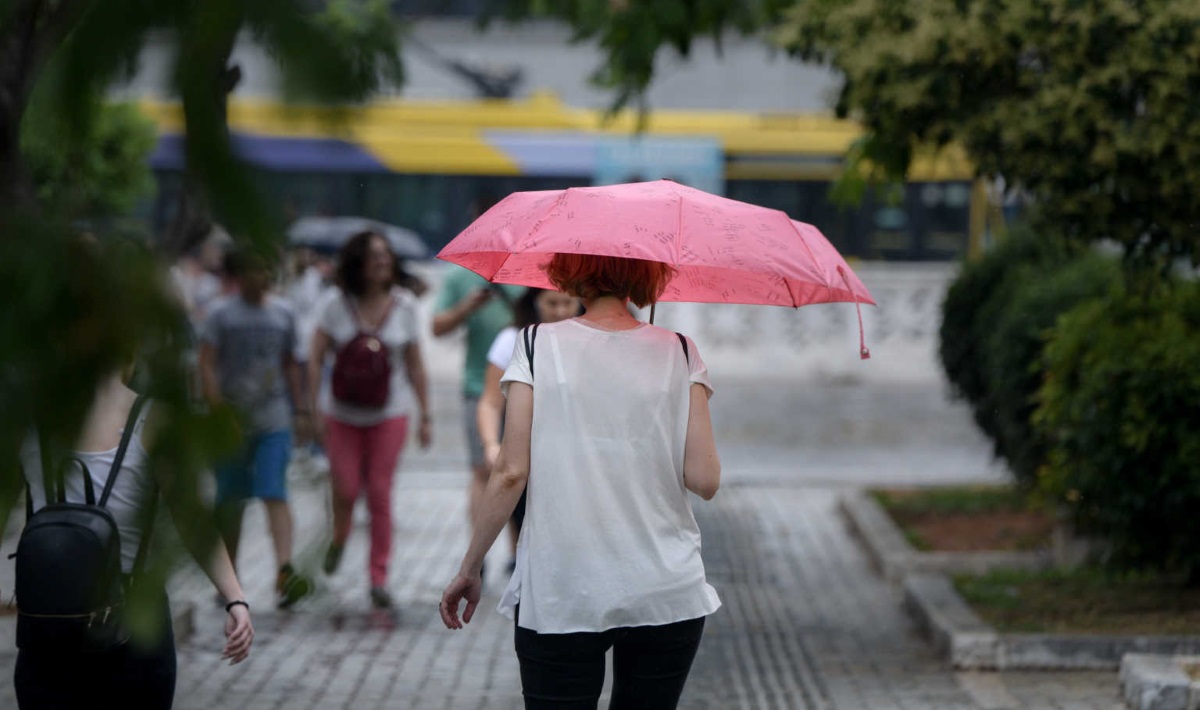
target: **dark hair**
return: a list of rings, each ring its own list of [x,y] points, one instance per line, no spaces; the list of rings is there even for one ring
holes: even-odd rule
[[[240,247],[228,251],[223,255],[222,268],[226,275],[233,277],[239,277],[253,271],[270,270],[271,264],[260,253]]]
[[[529,286],[513,305],[513,318],[512,325],[518,329],[521,329],[540,322],[536,304],[537,298],[547,290]]]
[[[372,238],[380,238],[393,256],[393,277],[398,276],[402,271],[400,261],[395,255],[386,238],[376,232],[368,230],[353,234],[339,250],[336,278],[338,284],[347,294],[359,297],[365,294],[366,286],[363,273],[368,249]]]
[[[608,256],[556,253],[544,269],[551,282],[563,292],[585,299],[610,296],[629,300],[639,307],[644,307],[657,301],[676,272],[674,267],[663,262]]]

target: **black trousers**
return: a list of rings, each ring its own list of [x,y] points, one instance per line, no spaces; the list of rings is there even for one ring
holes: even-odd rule
[[[140,710],[168,710],[172,707],[176,680],[176,652],[169,608],[164,594],[161,598],[161,631],[149,642],[132,641],[117,649],[103,653],[38,653],[22,650],[18,652],[14,676],[17,703],[20,710],[98,710],[102,708],[125,708]]]
[[[604,681],[606,651],[613,649],[613,683],[610,710],[671,710],[676,708],[702,637],[705,619],[701,617],[665,625],[618,628],[596,633],[540,634],[516,625],[515,644],[520,666],[526,710],[592,710],[597,707]]]

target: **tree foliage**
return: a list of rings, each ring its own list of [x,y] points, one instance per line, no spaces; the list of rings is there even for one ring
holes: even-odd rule
[[[153,177],[147,160],[156,143],[156,127],[131,104],[107,104],[96,111],[92,123],[82,128],[82,135],[69,137],[67,127],[54,115],[34,107],[22,126],[21,151],[39,201],[57,214],[94,219],[115,217],[127,213],[153,189]]]
[[[1116,240],[1134,265],[1164,267],[1172,257],[1187,256],[1200,263],[1195,224],[1200,223],[1200,203],[1190,197],[1200,178],[1200,104],[1191,99],[1200,83],[1200,4],[1190,0],[922,0],[806,0],[794,4],[778,30],[778,39],[803,58],[826,62],[845,74],[836,108],[839,114],[860,120],[871,135],[869,158],[890,175],[903,175],[916,151],[925,146],[962,145],[981,176],[1001,176],[1034,196],[1041,229],[1083,241]]]
[[[403,78],[387,5],[377,0],[255,0],[8,0],[0,4],[0,292],[7,307],[0,312],[0,482],[0,530],[21,485],[16,453],[22,440],[34,423],[54,442],[71,443],[91,402],[96,381],[138,354],[148,375],[142,380],[160,405],[162,437],[152,456],[180,482],[170,493],[188,498],[197,470],[231,442],[228,412],[198,412],[191,404],[187,380],[179,366],[187,339],[181,310],[170,294],[155,254],[99,236],[99,241],[81,237],[70,220],[76,213],[122,210],[132,192],[103,193],[119,185],[98,186],[116,167],[91,163],[91,151],[112,152],[104,157],[127,161],[139,148],[136,130],[121,109],[104,108],[95,98],[134,69],[142,48],[152,33],[170,38],[175,49],[168,90],[181,98],[185,124],[185,155],[195,183],[224,224],[243,243],[272,252],[281,233],[271,211],[257,195],[248,170],[233,156],[225,112],[226,97],[241,75],[229,58],[237,39],[250,36],[262,44],[279,65],[282,91],[290,99],[344,103],[365,100],[385,82]],[[46,176],[44,192],[34,190],[30,174]],[[125,183],[136,186],[135,173]]]
[[[688,57],[695,37],[711,36],[719,42],[727,30],[750,34],[775,21],[783,10],[797,0],[499,0],[491,4],[491,13],[485,20],[501,17],[513,21],[531,18],[548,17],[563,20],[573,28],[575,41],[596,40],[604,54],[604,60],[590,78],[599,85],[614,90],[613,111],[617,110],[632,102],[639,103],[653,78],[658,51],[666,46]]]

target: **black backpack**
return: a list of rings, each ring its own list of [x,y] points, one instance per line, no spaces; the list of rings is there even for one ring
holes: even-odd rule
[[[42,443],[42,472],[47,504],[35,513],[27,486],[27,520],[17,546],[15,588],[18,610],[16,642],[19,649],[58,653],[75,651],[101,652],[121,646],[127,641],[123,623],[125,587],[121,570],[120,535],[111,513],[104,507],[113,489],[145,398],[138,397],[131,409],[102,494],[97,501],[87,466],[76,457],[65,458],[56,468],[43,439]],[[83,476],[86,499],[85,504],[65,501],[65,472],[75,463]],[[149,533],[148,528],[138,548],[135,572],[143,560]]]

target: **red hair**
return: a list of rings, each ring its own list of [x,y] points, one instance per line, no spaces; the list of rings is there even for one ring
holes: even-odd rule
[[[586,300],[604,296],[612,296],[630,301],[639,307],[644,307],[657,301],[676,272],[674,266],[661,262],[620,257],[578,254],[556,253],[543,269],[551,282],[561,291]]]

